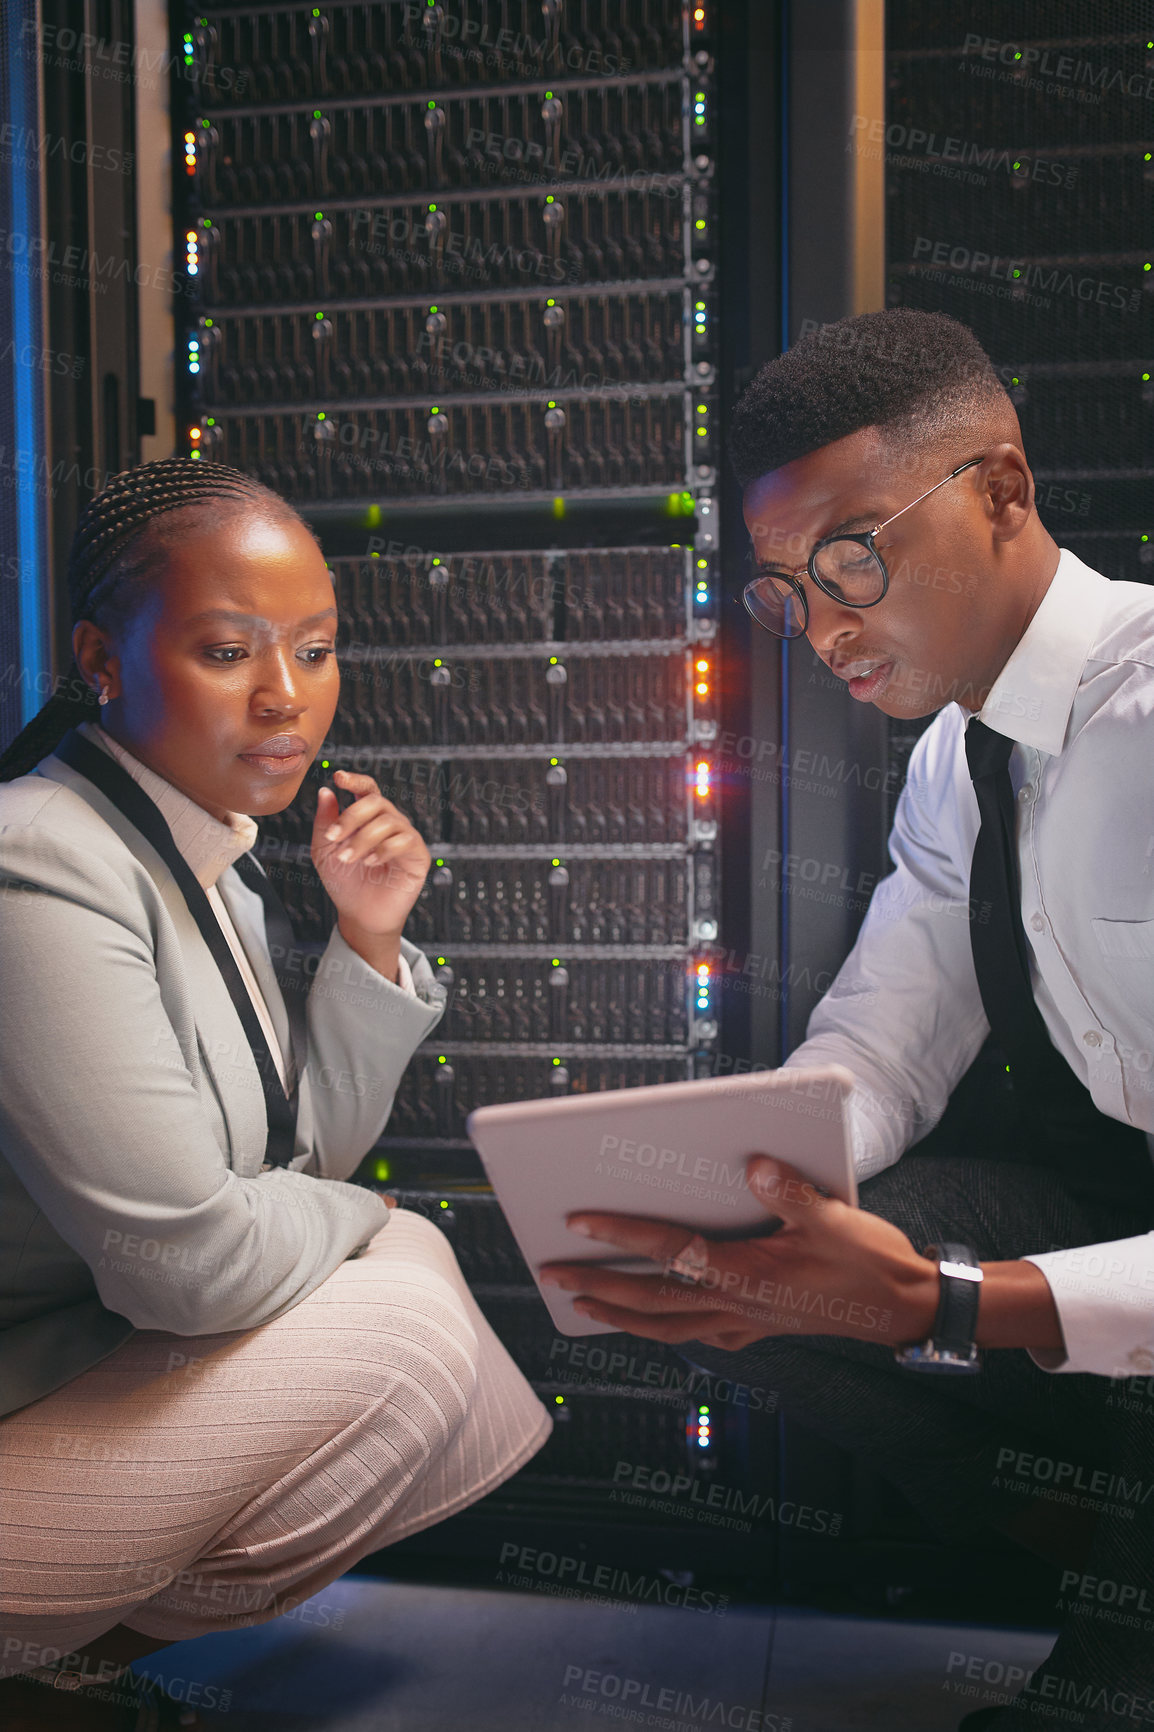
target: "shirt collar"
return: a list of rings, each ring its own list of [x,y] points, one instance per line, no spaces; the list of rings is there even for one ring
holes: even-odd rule
[[[979,713],[979,719],[998,733],[1053,756],[1062,751],[1071,711],[1090,651],[1098,635],[1109,584],[1108,578],[1088,567],[1067,549],[1061,549],[1057,569],[1027,628],[996,679]]]
[[[83,722],[77,730],[116,760],[154,801],[171,830],[176,845],[204,889],[212,888],[225,870],[254,845],[258,835],[258,826],[250,816],[229,811],[225,821],[218,820],[170,782],[146,765],[103,730],[99,723]]]

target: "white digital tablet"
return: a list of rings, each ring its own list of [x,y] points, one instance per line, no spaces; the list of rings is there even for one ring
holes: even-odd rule
[[[600,1262],[619,1269],[654,1272],[649,1259],[623,1256],[568,1229],[565,1216],[579,1210],[603,1211],[676,1222],[714,1237],[748,1237],[764,1231],[770,1217],[746,1186],[746,1159],[753,1153],[775,1154],[844,1202],[856,1206],[857,1192],[844,1102],[855,1080],[844,1066],[827,1065],[687,1081],[476,1108],[466,1126],[519,1247],[534,1277],[543,1264],[560,1260]],[[572,1310],[573,1295],[548,1286],[539,1288],[555,1324],[566,1335],[585,1335],[615,1331]]]

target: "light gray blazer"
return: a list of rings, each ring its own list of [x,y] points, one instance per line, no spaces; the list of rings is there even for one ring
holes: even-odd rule
[[[263,1171],[267,1119],[259,1074],[224,981],[164,861],[92,783],[53,755],[29,775],[0,786],[0,1414],[22,1406],[80,1374],[139,1328],[191,1335],[251,1328],[289,1311],[389,1220],[384,1200],[347,1180],[384,1128],[405,1064],[442,1014],[444,994],[419,949],[403,941],[417,999],[380,977],[333,931],[308,994],[309,1061],[301,1082],[295,1157],[290,1167]],[[289,1050],[288,1018],[267,949],[261,901],[229,866],[217,883],[264,994],[283,1050]]]

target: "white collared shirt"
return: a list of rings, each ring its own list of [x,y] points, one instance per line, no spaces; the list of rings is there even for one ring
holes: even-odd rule
[[[1016,802],[1022,914],[1035,998],[1054,1044],[1104,1114],[1144,1130],[1154,1155],[1154,591],[1141,584],[1110,581],[1063,548],[1054,578],[979,712],[982,722],[1016,742],[1008,764]],[[880,1172],[934,1125],[989,1032],[972,963],[968,876],[980,819],[963,745],[970,712],[953,701],[939,715],[915,745],[888,844],[896,869],[877,886],[853,950],[809,1020],[806,1040],[787,1058],[788,1067],[836,1060],[858,1078],[849,1102],[858,1177]],[[1107,1244],[1030,1253],[1051,1283],[1067,1353],[1034,1352],[1043,1369],[1123,1376],[1154,1372],[1154,1232]]]
[[[259,831],[251,815],[229,812],[224,822],[216,818],[121,745],[97,723],[84,722],[78,731],[113,756],[153,800],[170,828],[175,843],[204,890],[239,969],[283,1086],[288,1087],[284,1052],[264,996],[234,922],[216,884],[222,873],[255,846]],[[408,961],[400,956],[397,985],[410,996],[417,997]]]

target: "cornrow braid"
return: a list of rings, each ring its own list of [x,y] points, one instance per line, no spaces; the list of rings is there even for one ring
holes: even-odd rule
[[[71,543],[67,571],[72,626],[87,618],[106,630],[122,628],[146,598],[151,584],[162,574],[169,545],[179,530],[188,526],[171,521],[175,513],[213,505],[212,523],[244,510],[273,521],[295,520],[314,533],[286,499],[245,473],[221,463],[176,456],[138,465],[115,475],[83,508]],[[52,751],[70,729],[99,715],[97,697],[74,660],[65,675],[57,678],[52,696],[0,756],[0,783],[27,773]]]

